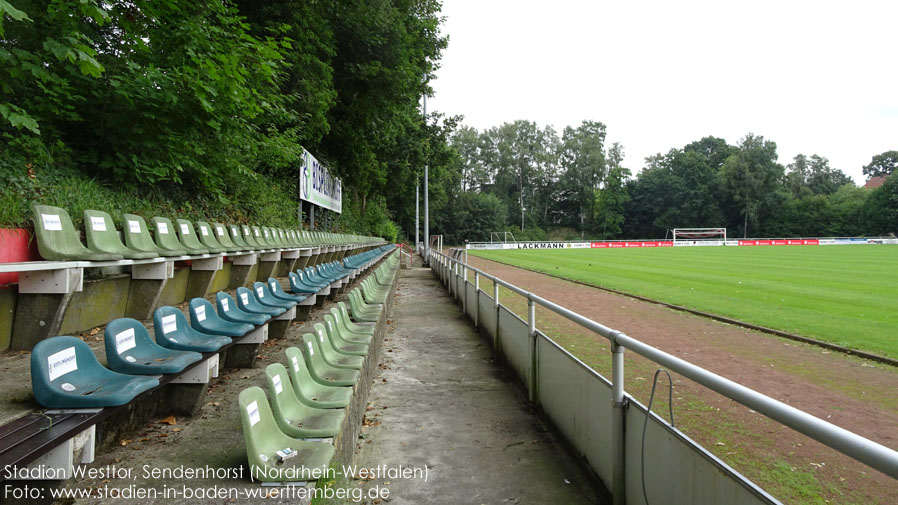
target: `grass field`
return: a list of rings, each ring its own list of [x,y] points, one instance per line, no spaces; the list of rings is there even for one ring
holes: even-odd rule
[[[898,246],[860,246],[694,247],[631,249],[587,249],[471,251],[477,256],[561,277],[737,319],[891,357],[898,358]]]

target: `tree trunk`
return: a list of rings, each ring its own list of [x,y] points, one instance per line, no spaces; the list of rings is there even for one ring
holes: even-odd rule
[[[745,213],[743,236],[743,238],[747,238],[747,233],[748,227],[747,229],[748,215],[748,210],[746,210]]]

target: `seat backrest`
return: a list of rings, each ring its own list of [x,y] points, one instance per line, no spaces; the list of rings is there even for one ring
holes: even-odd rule
[[[275,300],[273,295],[271,293],[269,286],[265,283],[257,281],[252,284],[252,290],[257,300],[261,303],[279,304],[284,302]]]
[[[105,253],[120,254],[125,258],[139,259],[156,257],[160,256],[152,251],[139,251],[130,249],[123,244],[115,227],[111,216],[105,212],[94,210],[85,210],[83,214],[88,248],[94,251]]]
[[[149,336],[148,332],[142,323],[132,318],[120,318],[109,322],[106,326],[104,336],[107,363],[110,369],[124,373],[133,373],[127,363],[135,363],[142,358],[131,355],[136,352],[144,356],[149,353],[158,353],[160,358],[168,358],[171,352],[157,345]]]
[[[302,395],[306,385],[312,386],[316,383],[309,371],[301,351],[296,347],[290,347],[285,350],[285,354],[287,359],[287,372],[290,378],[297,396]],[[309,389],[309,397],[314,395],[313,389]]]
[[[33,390],[36,398],[41,404],[48,404],[46,397],[60,390],[70,393],[92,376],[101,375],[108,372],[98,361],[86,343],[78,338],[69,336],[57,336],[40,341],[32,350],[31,361],[31,373]]]
[[[266,248],[270,248],[268,242],[264,240],[261,228],[254,225],[249,227],[251,231],[252,239],[261,246]]]
[[[259,249],[263,248],[262,244],[257,240],[253,233],[253,230],[249,226],[245,225],[241,225],[242,237],[245,243],[251,247],[255,249]]]
[[[196,328],[197,324],[209,320],[220,320],[220,319],[213,305],[207,299],[198,297],[190,300],[189,305],[189,311],[191,322],[193,327]],[[221,322],[225,322],[223,319]]]
[[[208,223],[204,221],[196,221],[195,226],[198,238],[202,246],[208,249],[212,252],[222,252],[228,250],[217,239],[215,235],[215,229]]]
[[[39,253],[43,259],[50,261],[79,260],[108,260],[121,259],[122,255],[115,255],[103,254],[92,251],[83,245],[68,213],[62,208],[33,203],[32,207],[34,224]]]
[[[231,252],[241,250],[241,247],[236,244],[230,237],[229,229],[222,223],[216,222],[212,222],[211,225],[214,231],[216,241]]]
[[[179,240],[174,226],[171,221],[167,218],[157,216],[152,218],[153,225],[155,230],[154,236],[157,247],[168,250],[181,253],[185,255],[189,254],[188,250],[184,246]]]
[[[188,250],[196,254],[205,254],[211,251],[200,243],[196,235],[193,224],[189,220],[183,219],[176,219],[176,231],[181,242]]]
[[[241,232],[241,227],[237,225],[232,224],[227,226],[230,233],[230,238],[232,242],[243,250],[250,250],[253,248],[245,241]]]
[[[264,390],[255,385],[240,392],[238,398],[242,426],[245,439],[247,454],[256,457],[260,454],[270,453],[280,437],[276,437],[279,431]]]
[[[133,214],[123,213],[123,228],[122,232],[126,246],[131,249],[139,251],[160,253],[160,249],[153,241],[152,237],[149,232],[149,229],[144,219],[140,216]]]
[[[284,366],[279,363],[272,363],[266,367],[265,372],[269,395],[271,399],[271,406],[283,421],[285,417],[284,410],[294,410],[301,407],[301,403]]]

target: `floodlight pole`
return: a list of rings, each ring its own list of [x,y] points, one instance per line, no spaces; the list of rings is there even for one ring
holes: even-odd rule
[[[425,266],[429,266],[429,249],[430,245],[429,222],[429,190],[428,186],[429,174],[427,159],[426,157],[428,153],[425,152],[425,162],[424,167],[425,171],[424,180],[424,236],[425,240],[424,245],[424,262]],[[425,134],[426,132],[426,91],[423,97],[423,112],[425,123]]]
[[[420,181],[416,185],[416,203],[415,226],[415,244],[414,242],[415,251],[418,251],[419,237],[419,202],[420,198],[419,194],[420,190]]]

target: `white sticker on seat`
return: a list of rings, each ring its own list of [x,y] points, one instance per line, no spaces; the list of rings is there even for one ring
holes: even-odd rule
[[[201,234],[204,236],[208,236],[208,229],[203,225],[200,226]]]
[[[222,226],[218,225],[216,225],[216,229],[218,236],[222,236],[224,235],[224,231]]]
[[[257,401],[254,401],[247,405],[246,409],[249,419],[251,427],[258,423],[261,419],[260,415]]]
[[[187,224],[182,223],[181,225],[180,223],[180,229],[182,234],[188,234],[189,232],[189,228]]]
[[[276,287],[277,283],[273,281],[270,284],[270,285],[272,292],[274,292],[276,291]]]
[[[307,342],[307,346],[311,357],[312,356],[314,355],[313,347],[311,343],[312,342]]]
[[[75,386],[69,383],[62,383],[60,386],[62,389],[68,392],[74,391],[76,388]]]
[[[92,229],[94,231],[102,232],[107,231],[105,220],[103,217],[91,216],[90,220]]]
[[[75,347],[73,346],[54,353],[47,358],[48,362],[48,370],[49,380],[52,381],[66,374],[78,370]]]
[[[299,369],[298,360],[296,356],[292,356],[292,358],[291,358],[293,366],[294,372],[299,372]]]
[[[229,303],[228,299],[224,298],[223,297],[220,301],[223,311],[228,312],[229,310]]]
[[[137,361],[134,357],[130,356],[126,356],[124,359],[129,362],[133,363]]]
[[[158,224],[157,222],[157,232],[161,234],[169,234],[168,230],[167,223],[163,222],[159,222]]]
[[[246,292],[240,294],[241,299],[244,305],[247,305],[249,302],[248,293],[244,293]]]
[[[264,234],[265,239],[266,238],[269,238],[269,235],[268,230],[263,230]]]
[[[263,299],[264,297],[264,291],[262,287],[257,287],[256,290],[257,296],[258,294],[259,299]]]
[[[272,380],[272,382],[274,386],[276,395],[279,395],[283,390],[281,379],[279,375],[275,375]]]
[[[141,231],[140,225],[139,221],[133,220],[128,220],[129,230],[132,233],[140,233]]]
[[[237,235],[238,237],[238,230],[235,228],[231,228],[232,236],[236,237]]]
[[[323,344],[324,340],[324,335],[322,330],[316,330],[318,337],[320,343]]]
[[[163,334],[167,334],[173,332],[177,330],[177,322],[176,315],[172,315],[166,316],[162,318],[162,328]]]
[[[195,312],[197,319],[197,320],[201,322],[205,320],[206,318],[205,306],[201,305],[195,308]]]
[[[135,333],[134,328],[129,328],[115,335],[115,340],[116,350],[119,355],[130,349],[136,347]]]
[[[41,214],[42,218],[43,224],[44,229],[48,231],[61,231],[62,229],[60,216],[53,214]]]
[[[259,231],[258,229],[254,229],[254,234],[257,238],[258,237],[260,236]]]

